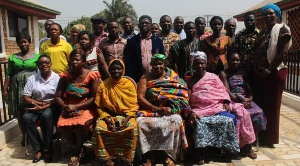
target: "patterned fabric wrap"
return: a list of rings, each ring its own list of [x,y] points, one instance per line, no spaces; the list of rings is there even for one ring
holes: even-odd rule
[[[195,143],[195,147],[198,148],[212,147],[223,148],[233,153],[236,153],[240,151],[240,150],[234,124],[233,123],[233,119],[225,116],[210,116],[208,117],[201,117],[201,118],[197,120],[197,125],[194,133]]]
[[[75,28],[79,30],[79,31],[83,31],[87,28],[82,24],[77,24],[72,26],[74,27],[72,28]]]
[[[188,100],[188,91],[187,86],[183,79],[179,78],[179,76],[172,70],[168,68],[166,68],[166,73],[165,78],[148,81],[147,86],[146,99],[151,103],[156,106],[161,107],[170,107],[172,110],[173,115],[174,113],[178,114],[182,111],[186,112],[190,110],[190,108]]]
[[[131,118],[127,124],[127,127],[121,131],[113,132],[109,130],[108,131],[107,125],[105,121],[98,118],[96,126],[93,135],[92,139],[92,143],[94,150],[95,153],[98,159],[105,161],[111,159],[115,159],[117,158],[123,160],[127,162],[133,162],[136,147],[138,139],[138,135],[137,124],[135,118]],[[113,121],[117,121],[122,122],[120,121],[124,120],[124,116],[118,116],[114,117],[111,117]]]
[[[36,73],[35,71],[23,71],[14,75],[11,81],[8,92],[8,113],[9,115],[13,115],[14,118],[18,118],[23,115],[24,111],[24,107],[23,109],[24,104],[22,98],[23,94],[23,90],[27,80],[27,78]]]
[[[234,123],[235,126],[237,123],[237,119],[235,115],[233,114],[228,113],[227,111],[222,111],[224,112],[220,112],[214,115],[219,116],[223,116],[227,117],[232,118],[232,119]]]
[[[98,78],[100,78],[100,77],[99,73],[94,71],[90,71],[82,83],[78,83],[72,79],[71,75],[68,73],[61,73],[60,76],[61,78],[65,77],[68,83],[68,85],[66,89],[66,93],[64,95],[65,104],[75,104],[79,103],[84,102],[88,99],[89,95],[89,92],[90,84]],[[65,118],[61,116],[59,118],[57,125],[59,127],[64,126],[83,125],[89,120],[93,119],[95,116],[94,110],[90,107],[85,110],[82,110],[83,114],[79,116],[75,116],[70,118]]]
[[[245,82],[242,75],[234,75],[229,78],[228,79],[228,84],[232,94],[238,95],[239,98],[243,101],[246,96],[248,96],[250,89],[249,85]],[[262,130],[266,130],[267,120],[265,115],[262,109],[257,104],[252,101],[251,103],[252,107],[252,108],[247,109],[251,117],[254,130],[257,131]]]
[[[142,154],[143,154],[149,151],[156,150],[163,150],[171,157],[176,160],[179,154],[181,145],[183,148],[187,147],[187,142],[183,125],[182,118],[178,115],[174,114],[170,116],[156,117],[138,117],[137,119],[139,130],[139,139],[141,146],[141,150]],[[185,139],[181,139],[183,135]]]
[[[229,106],[231,109],[231,113],[237,117],[238,121],[236,128],[236,132],[239,142],[240,147],[243,147],[244,145],[253,143],[256,139],[252,124],[250,115],[241,103],[237,103],[231,102],[229,95],[226,88],[222,82],[218,77],[218,76],[212,73],[206,72],[206,74],[193,86],[190,103],[191,102],[192,111],[196,113],[199,117],[208,116],[213,116],[218,113],[224,111],[223,105],[223,101],[230,101]]]

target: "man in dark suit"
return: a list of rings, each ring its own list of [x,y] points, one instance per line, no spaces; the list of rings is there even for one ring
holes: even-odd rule
[[[139,18],[139,22],[138,26],[140,30],[140,33],[127,40],[127,44],[125,48],[124,56],[125,66],[126,66],[125,75],[130,77],[132,78],[137,82],[138,82],[141,76],[150,72],[151,70],[151,66],[150,64],[152,55],[153,55],[158,53],[166,55],[165,54],[164,48],[162,40],[157,37],[153,35],[151,35],[151,29],[152,19],[150,16],[144,15]]]

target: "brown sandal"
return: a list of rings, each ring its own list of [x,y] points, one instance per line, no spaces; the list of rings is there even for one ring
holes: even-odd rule
[[[257,158],[257,154],[252,150],[247,154],[247,158],[248,157],[252,159],[256,159]]]
[[[108,160],[105,164],[105,166],[114,166],[114,162],[112,160]]]

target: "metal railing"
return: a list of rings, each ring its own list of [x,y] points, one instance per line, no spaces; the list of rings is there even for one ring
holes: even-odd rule
[[[4,84],[6,72],[8,66],[6,61],[2,62],[0,62],[0,75],[1,91],[1,98],[2,100],[0,102],[1,102],[0,109],[0,126],[13,119],[13,116],[8,115],[8,111],[7,106],[4,100],[4,95],[3,97],[2,91]]]
[[[288,74],[285,89],[285,91],[296,95],[299,96],[300,96],[300,50],[292,50],[294,51],[290,51],[286,59],[287,64],[288,68]]]

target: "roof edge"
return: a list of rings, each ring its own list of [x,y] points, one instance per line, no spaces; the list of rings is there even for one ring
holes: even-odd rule
[[[24,5],[28,7],[35,8],[33,9],[38,9],[52,14],[59,15],[61,14],[61,12],[48,8],[47,7],[36,4],[31,3],[26,1],[14,0],[9,0],[10,2],[18,4]]]

